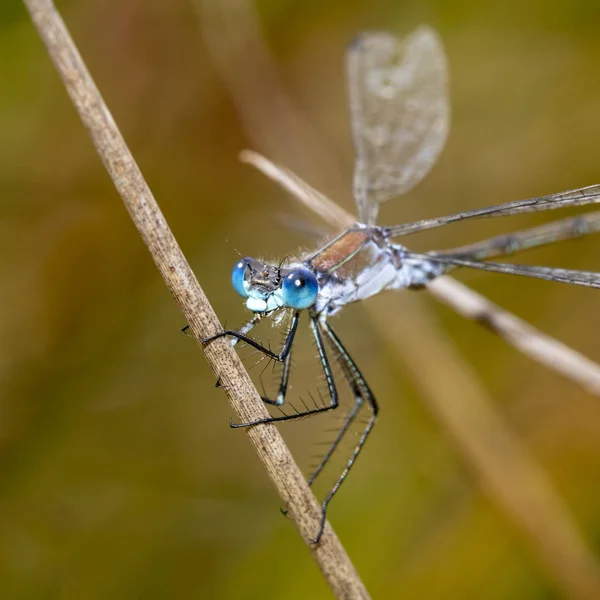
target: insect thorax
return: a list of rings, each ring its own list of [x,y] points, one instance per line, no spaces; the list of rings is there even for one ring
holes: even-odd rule
[[[320,289],[315,308],[318,313],[333,314],[346,304],[366,299],[386,289],[394,289],[422,285],[431,279],[428,269],[418,270],[422,265],[409,264],[406,259],[407,250],[404,246],[393,244],[387,238],[382,228],[359,225],[343,233],[305,261],[317,273]]]

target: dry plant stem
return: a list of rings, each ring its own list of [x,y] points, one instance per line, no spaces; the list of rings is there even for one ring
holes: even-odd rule
[[[295,108],[295,102],[281,83],[271,58],[268,46],[260,32],[261,27],[254,0],[193,0],[197,8],[202,37],[223,84],[228,90],[245,133],[255,146],[270,156],[276,156],[293,170],[303,173],[316,187],[336,193],[346,189],[346,177],[339,163],[327,149],[321,136],[309,119]],[[258,85],[260,93],[254,93]]]
[[[579,385],[590,393],[600,397],[600,365],[556,339],[542,332],[451,277],[445,276],[432,281],[427,288],[437,299],[448,305],[461,315],[477,322],[489,329],[525,355]]]
[[[217,318],[180,249],[142,175],[52,2],[48,0],[23,0],[36,27],[101,158],[167,285],[189,323],[191,332],[198,342],[222,329]],[[320,509],[305,480],[275,427],[270,424],[248,429],[248,436],[265,468],[287,506],[305,540],[314,536],[318,528]],[[223,338],[205,348],[206,357],[223,386],[235,412],[241,421],[252,421],[266,416],[264,405],[235,352]],[[316,545],[309,543],[312,553],[337,598],[352,599],[366,599],[368,595],[349,558],[329,524],[327,524],[321,542]]]
[[[411,318],[389,320],[386,315],[398,313],[398,298],[382,297],[370,314],[381,336],[401,354],[422,391],[424,400],[452,437],[494,501],[525,534],[535,554],[566,597],[582,600],[600,599],[600,569],[578,528],[543,469],[509,425],[486,399],[486,393],[471,368],[464,364],[446,339],[440,336],[432,315],[425,312],[417,294],[405,293],[403,308]],[[460,314],[482,321],[525,353],[596,392],[599,384],[598,366],[569,348],[546,336],[448,276],[439,279],[436,296],[452,305]],[[297,200],[322,217],[334,228],[342,229],[355,223],[355,218],[287,169],[278,166],[256,152],[245,150],[240,155],[240,160],[255,167],[289,191]],[[427,343],[411,345],[398,344],[396,340],[417,339]],[[436,365],[436,376],[431,378],[431,364]]]
[[[382,339],[386,339],[395,352],[400,352],[430,409],[443,424],[445,430],[451,437],[491,500],[509,517],[509,521],[525,534],[524,538],[537,560],[565,598],[588,600],[600,598],[600,568],[583,535],[543,467],[522,441],[514,429],[495,408],[492,402],[484,402],[487,393],[476,377],[470,375],[459,355],[454,352],[450,341],[439,336],[435,315],[423,308],[423,299],[417,294],[406,294],[403,305],[410,317],[390,320],[386,317],[398,307],[394,298],[384,297],[369,313]],[[409,345],[395,343],[396,339],[407,339],[417,334],[424,343]],[[431,376],[428,360],[436,364],[435,378]]]

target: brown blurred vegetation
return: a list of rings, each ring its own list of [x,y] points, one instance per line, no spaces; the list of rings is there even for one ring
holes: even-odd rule
[[[3,298],[0,308],[0,598],[327,598],[330,594],[292,525],[278,514],[278,499],[241,433],[228,429],[229,408],[196,346],[178,332],[184,323],[128,218],[19,1],[0,3],[0,262]],[[298,146],[290,157],[275,156],[350,209],[352,150],[348,131],[343,66],[343,49],[356,31],[378,27],[402,34],[424,21],[438,28],[446,46],[452,74],[453,125],[448,146],[432,175],[407,197],[385,208],[380,220],[391,223],[547,193],[600,182],[597,157],[600,134],[600,6],[592,0],[565,2],[372,2],[263,0],[257,6],[266,45],[274,58],[279,82],[340,172],[317,169]],[[58,3],[69,28],[172,227],[221,319],[234,326],[246,316],[228,281],[237,250],[251,256],[283,257],[307,240],[281,226],[280,216],[299,214],[284,192],[236,160],[239,150],[254,143],[220,78],[202,37],[219,34],[219,22],[208,22],[193,2],[114,1]],[[356,468],[331,508],[331,519],[374,598],[550,599],[558,594],[516,528],[485,494],[442,430],[425,409],[416,383],[388,344],[383,344],[360,307],[352,307],[335,322],[380,400],[382,419]],[[547,471],[593,551],[600,554],[600,401],[528,360],[486,332],[421,295],[422,299],[477,373],[491,397]],[[598,291],[469,272],[459,278],[536,325],[600,362]],[[591,238],[529,253],[529,263],[599,270],[600,240]],[[479,222],[423,235],[415,241],[418,247],[444,247],[542,221],[543,215],[494,223]],[[302,444],[292,425],[283,432],[296,448]],[[404,344],[428,344],[415,335]],[[411,319],[410,315],[389,313],[389,319]],[[461,391],[448,389],[448,403]]]

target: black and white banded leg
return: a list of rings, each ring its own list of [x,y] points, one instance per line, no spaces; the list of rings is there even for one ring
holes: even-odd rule
[[[261,313],[256,313],[251,319],[238,330],[238,333],[246,335],[257,323],[263,319],[264,315]],[[187,325],[180,330],[188,337],[192,337],[189,331],[190,327],[191,326]],[[222,385],[220,377],[218,378],[215,384],[215,388],[223,388],[226,387]],[[232,346],[234,346],[238,343],[239,339],[235,337],[232,341]],[[202,341],[206,344],[206,339]]]
[[[262,398],[265,402],[275,405],[281,405],[285,400],[289,378],[291,350],[298,324],[300,312],[296,311],[293,317],[292,323],[281,352],[277,354],[246,335],[234,330],[226,330],[207,339],[203,343],[207,343],[224,336],[231,336],[243,341],[272,359],[284,363],[282,376],[277,399]],[[248,423],[231,423],[231,428],[239,428],[252,426],[264,423],[282,422],[296,419],[328,411],[338,407],[338,398],[330,366],[318,326],[316,317],[311,316],[311,328],[315,337],[320,360],[324,370],[330,401],[327,405],[304,411],[297,411],[290,415],[271,416]]]
[[[290,341],[288,352],[283,359],[283,367],[277,396],[275,400],[271,399],[266,396],[261,396],[262,401],[269,405],[280,406],[285,402],[285,398],[287,391],[291,366],[292,345]],[[264,313],[256,313],[250,321],[237,331],[236,333],[245,335],[260,321],[264,318]],[[242,339],[236,335],[232,340],[232,346],[234,346]],[[286,337],[286,343],[293,327],[293,323]],[[284,350],[279,354],[283,355],[285,351],[285,341],[284,343]]]
[[[342,472],[322,503],[322,513],[320,525],[317,535],[312,541],[318,543],[323,533],[325,525],[327,508],[332,499],[349,473],[373,428],[377,418],[378,406],[374,396],[357,366],[336,334],[325,319],[318,321],[325,334],[336,351],[338,360],[354,394],[355,404],[352,410],[347,416],[343,426],[308,482],[310,486],[322,471],[353,423],[362,407],[366,404],[371,410],[371,414],[366,426],[352,454]]]

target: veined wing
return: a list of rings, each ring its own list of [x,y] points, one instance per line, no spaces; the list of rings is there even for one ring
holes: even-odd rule
[[[483,262],[456,257],[452,255],[442,255],[434,253],[420,254],[409,253],[408,257],[420,260],[426,260],[451,266],[464,267],[499,273],[518,275],[588,287],[600,288],[600,273],[559,268],[544,267],[503,263]]]
[[[493,237],[486,240],[452,249],[441,253],[463,258],[481,261],[499,256],[508,255],[525,250],[560,241],[577,238],[593,233],[600,232],[600,211],[558,220],[547,224],[503,235]]]
[[[494,237],[484,241],[441,252],[433,252],[421,255],[409,254],[419,260],[426,259],[446,265],[446,272],[455,267],[465,267],[493,272],[518,275],[590,287],[600,287],[600,273],[567,269],[488,262],[486,259],[513,253],[568,239],[572,239],[600,231],[600,210],[590,213],[568,218],[509,234]],[[543,205],[547,208],[558,207],[547,203]]]
[[[360,35],[347,52],[347,70],[352,131],[356,153],[354,180],[354,194],[361,222],[374,224],[381,203],[410,189],[418,183],[433,166],[446,141],[449,125],[449,112],[447,64],[442,44],[437,34],[430,28],[420,27],[402,41],[386,33],[368,32]]]
[[[455,222],[475,218],[486,218],[521,214],[562,208],[570,206],[577,206],[600,203],[600,184],[540,197],[506,203],[459,213],[443,217],[418,221],[411,223],[388,227],[385,229],[391,237],[395,237],[410,234]]]

